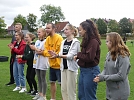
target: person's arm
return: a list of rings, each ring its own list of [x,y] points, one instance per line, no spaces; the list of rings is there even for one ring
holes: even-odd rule
[[[26,44],[22,44],[24,45],[21,45],[20,49],[18,49],[14,47],[13,46],[12,51],[16,53],[17,55],[21,55],[25,48]]]
[[[48,57],[50,57],[50,55],[48,51],[49,51],[49,42],[48,44],[49,41],[47,37],[46,40],[46,41],[44,45],[45,49],[43,52],[43,56]]]
[[[63,58],[69,60],[73,60],[74,56],[77,55],[77,54],[80,50],[80,43],[79,42],[75,42],[72,47],[70,52],[66,55],[59,55],[60,58]]]
[[[123,58],[123,57],[120,56],[119,63],[118,65],[120,66],[117,66],[119,71],[118,72],[117,74],[107,75],[101,75],[100,73],[99,77],[99,80],[102,81],[120,81],[124,80],[127,76],[130,68],[130,62],[128,57],[127,56]]]
[[[60,50],[61,43],[63,40],[62,36],[61,38],[60,36],[56,42],[56,45],[55,50],[52,50],[57,54],[59,54]],[[43,56],[50,57],[51,57],[50,53],[48,52],[50,51],[49,48],[48,39],[47,37],[45,44],[45,50],[43,52]]]
[[[12,44],[15,40],[15,33],[12,37],[11,42]]]
[[[22,60],[31,60],[33,56],[33,51],[29,49],[31,48],[29,47],[30,48],[25,48],[24,53],[22,56]],[[28,47],[28,45],[26,46]]]
[[[78,51],[77,58],[85,62],[90,62],[94,61],[94,59],[96,56],[96,52],[99,44],[96,42],[91,43],[93,44],[88,44],[88,48],[87,46],[88,51],[87,49],[85,53],[79,52]],[[90,46],[91,45],[93,46]]]

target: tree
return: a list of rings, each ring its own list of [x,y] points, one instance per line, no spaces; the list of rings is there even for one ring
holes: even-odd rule
[[[34,32],[36,30],[37,24],[36,25],[37,16],[33,14],[30,14],[30,12],[26,19],[28,24],[28,29],[30,32]]]
[[[132,32],[134,35],[134,19],[132,22]]]
[[[0,17],[0,33],[4,32],[4,29],[6,26],[4,19],[4,17]]]
[[[104,21],[103,19],[99,18],[96,23],[99,31],[99,34],[103,34],[107,33],[107,25]]]
[[[55,23],[59,21],[61,21],[65,19],[63,12],[61,11],[61,7],[57,7],[50,5],[44,5],[40,7],[41,15],[42,13],[41,17],[41,21],[43,26],[47,23],[50,22],[54,22]]]
[[[26,18],[20,14],[18,14],[14,19],[14,24],[17,23],[21,23],[23,28],[24,28],[24,27],[27,23]]]
[[[98,19],[93,18],[90,18],[90,20],[92,20],[95,24],[97,20]]]
[[[119,32],[119,25],[117,21],[115,20],[110,20],[108,24],[108,30],[107,28],[108,32]]]
[[[131,33],[132,31],[132,23],[128,20],[130,19],[124,18],[122,18],[119,22],[120,34],[122,35],[127,33]]]

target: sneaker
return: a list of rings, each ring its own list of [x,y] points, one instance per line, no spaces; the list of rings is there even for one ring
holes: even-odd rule
[[[26,93],[29,94],[31,94],[35,91],[31,90],[30,90]]]
[[[26,88],[22,88],[19,92],[19,93],[23,93],[27,91]]]
[[[37,93],[38,95],[38,91],[33,91],[31,94],[31,96],[36,96]]]
[[[46,100],[46,97],[41,96],[36,100]]]
[[[10,82],[4,85],[9,86],[15,83],[16,82]]]
[[[13,91],[17,91],[21,89],[20,87],[15,87],[17,88],[13,89]]]
[[[39,94],[38,94],[36,94],[34,98],[31,99],[36,100],[41,97],[40,96]]]

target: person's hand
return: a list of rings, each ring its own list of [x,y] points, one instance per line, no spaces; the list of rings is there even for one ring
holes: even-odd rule
[[[33,45],[29,45],[32,50],[36,50],[36,47]]]
[[[96,76],[93,81],[98,83],[100,81],[99,76]]]
[[[37,48],[34,50],[37,52],[42,52],[42,50]]]
[[[39,50],[39,48],[36,52],[36,54],[41,55],[43,55],[43,50]]]
[[[59,56],[54,52],[55,51],[50,50],[48,51],[51,56],[50,58],[53,59]]]
[[[54,51],[50,50],[48,50],[48,53],[52,56],[56,55],[56,53]]]
[[[11,50],[15,47],[13,45],[8,45],[8,46]]]
[[[7,45],[9,46],[8,47],[12,46],[14,44],[11,43]]]
[[[22,55],[16,55],[16,58],[22,58]]]
[[[74,56],[74,60],[76,61],[77,60],[77,56]]]

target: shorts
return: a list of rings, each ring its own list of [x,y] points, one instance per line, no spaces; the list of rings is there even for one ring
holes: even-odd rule
[[[49,83],[58,81],[58,84],[61,84],[61,73],[60,69],[55,69],[50,67],[49,77],[50,81],[51,82]]]

